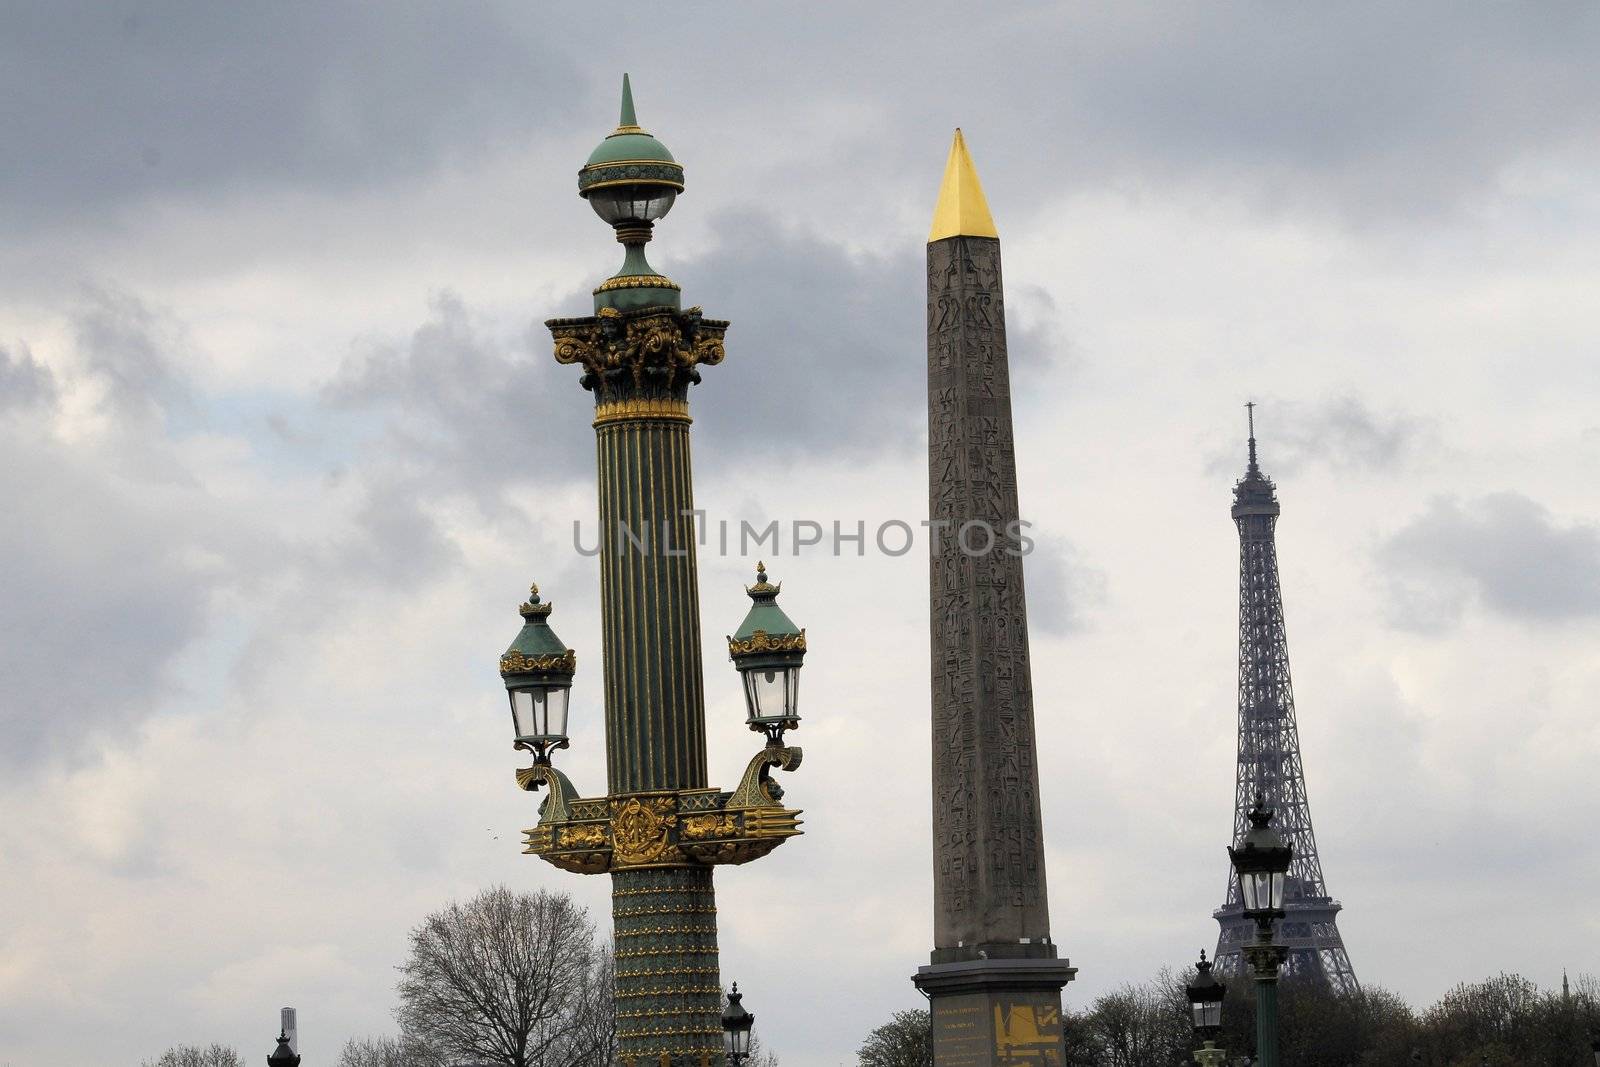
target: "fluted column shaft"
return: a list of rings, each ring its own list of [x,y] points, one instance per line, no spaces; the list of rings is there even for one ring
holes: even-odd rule
[[[601,404],[596,418],[601,532],[601,585],[607,736],[607,776],[611,794],[704,787],[707,781],[698,593],[687,402],[662,401],[651,405],[657,412],[646,416],[611,414],[628,403]]]

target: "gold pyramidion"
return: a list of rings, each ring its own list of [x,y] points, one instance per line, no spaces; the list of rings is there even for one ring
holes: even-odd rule
[[[955,236],[999,237],[961,131],[958,127],[955,132],[927,243]]]

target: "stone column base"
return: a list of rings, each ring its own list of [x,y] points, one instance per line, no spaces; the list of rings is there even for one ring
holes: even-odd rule
[[[934,1067],[1062,1067],[1064,1050],[1060,990],[1077,972],[1066,960],[1053,959],[988,959],[935,964],[920,968],[912,980],[930,999]]]

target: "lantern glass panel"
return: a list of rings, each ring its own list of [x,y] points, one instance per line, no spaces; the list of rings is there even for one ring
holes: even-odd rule
[[[534,686],[510,691],[516,734],[519,739],[566,736],[569,687]]]
[[[780,667],[754,668],[745,672],[747,699],[751,720],[784,717],[785,698],[787,685],[786,679],[787,671]]]
[[[1219,1028],[1221,1024],[1221,1001],[1196,1001],[1191,1004],[1193,1020],[1193,1026],[1197,1029],[1210,1029]]]
[[[676,190],[658,185],[622,185],[595,190],[588,198],[591,207],[601,219],[612,225],[629,222],[652,222],[661,218],[668,212],[675,201]]]
[[[730,1058],[736,1057],[742,1060],[748,1053],[751,1030],[747,1028],[726,1029],[724,1033],[726,1049]]]

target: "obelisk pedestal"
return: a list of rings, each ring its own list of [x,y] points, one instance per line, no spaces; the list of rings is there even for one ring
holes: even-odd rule
[[[1023,544],[1018,505],[999,240],[959,129],[955,136],[928,245],[928,346],[935,945],[930,961],[912,980],[930,998],[935,1067],[1059,1066],[1063,1059],[1060,989],[1075,975],[1050,938],[1022,566]]]

